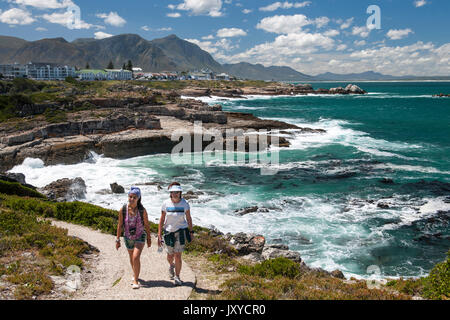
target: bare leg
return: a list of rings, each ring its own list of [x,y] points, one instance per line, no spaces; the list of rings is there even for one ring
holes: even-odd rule
[[[174,265],[174,254],[167,254],[167,260],[170,266]]]
[[[134,270],[133,263],[133,255],[134,249],[128,249],[129,259],[130,257],[130,262],[132,270]]]
[[[182,265],[181,252],[176,252],[175,254],[174,252],[175,262],[175,273],[178,278],[179,278]]]
[[[138,285],[138,281],[140,272],[141,263],[140,265],[140,258],[144,244],[138,243],[135,246],[133,253],[132,260],[133,258],[133,265],[134,279],[133,283]]]

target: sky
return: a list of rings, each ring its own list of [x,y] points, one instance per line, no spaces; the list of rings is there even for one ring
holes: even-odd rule
[[[260,63],[266,66],[288,66],[300,72],[315,76],[325,72],[342,73],[356,73],[370,71],[393,75],[450,75],[450,0],[322,0],[299,1],[249,0],[169,0],[163,1],[137,0],[0,0],[0,35],[14,36],[30,41],[46,38],[64,37],[68,42],[80,38],[103,38],[126,33],[138,34],[148,40],[159,38],[172,34],[196,44],[208,52],[220,63],[234,63],[241,62]]]

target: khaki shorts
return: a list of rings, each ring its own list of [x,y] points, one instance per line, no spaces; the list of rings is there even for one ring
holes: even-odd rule
[[[185,245],[181,245],[179,240],[180,234],[181,233],[177,232],[175,234],[175,243],[173,247],[166,245],[166,252],[171,255],[175,253],[179,253],[184,251],[185,247]]]

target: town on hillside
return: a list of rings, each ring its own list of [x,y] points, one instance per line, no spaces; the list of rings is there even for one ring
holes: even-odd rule
[[[123,80],[133,80],[146,81],[157,80],[161,81],[168,80],[236,80],[236,78],[225,73],[216,73],[207,68],[199,70],[183,71],[184,72],[170,71],[159,72],[145,71],[138,67],[133,67],[130,60],[119,69],[115,68],[111,61],[106,69],[91,69],[88,63],[83,69],[72,66],[60,65],[53,63],[31,62],[24,64],[15,63],[13,64],[0,64],[0,79],[26,78],[36,80],[65,80],[68,76],[82,81]]]

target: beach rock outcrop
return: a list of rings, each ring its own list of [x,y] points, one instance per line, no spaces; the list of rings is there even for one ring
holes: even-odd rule
[[[121,194],[125,193],[125,191],[124,187],[120,185],[115,182],[111,184],[110,185],[111,191],[116,194]]]
[[[272,259],[282,257],[286,258],[299,263],[302,261],[301,257],[299,253],[295,251],[290,251],[287,246],[285,246],[277,244],[271,244],[273,245],[268,245],[264,246],[263,250],[261,255],[264,260]]]
[[[246,255],[255,252],[261,254],[264,247],[265,242],[265,238],[261,235],[253,234],[254,233],[248,234],[241,232],[239,233],[233,234],[229,240],[230,244],[235,248],[240,255]]]
[[[85,182],[82,178],[78,177],[74,179],[63,178],[55,181],[49,184],[42,188],[38,188],[38,191],[46,196],[51,200],[58,201],[56,202],[72,201],[85,198],[86,190],[86,186]]]

